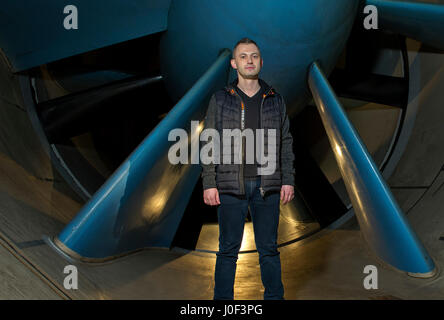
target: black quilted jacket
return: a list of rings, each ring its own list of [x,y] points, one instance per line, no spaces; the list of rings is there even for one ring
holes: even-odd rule
[[[213,94],[210,100],[205,119],[205,129],[210,128],[218,130],[220,137],[220,153],[219,164],[202,164],[202,178],[204,190],[210,188],[217,188],[220,193],[229,193],[237,195],[245,195],[243,171],[243,164],[223,164],[223,140],[222,129],[243,129],[242,116],[242,100],[234,88],[237,84],[237,79],[229,85]],[[289,130],[289,121],[284,100],[275,90],[261,79],[259,79],[260,85],[266,89],[262,101],[260,115],[260,128],[265,129],[264,144],[265,154],[268,154],[268,140],[267,129],[276,129],[276,171],[272,174],[261,175],[261,195],[263,196],[270,191],[279,191],[282,185],[294,185],[294,175],[295,171],[293,166],[294,158],[292,146],[292,136]],[[232,154],[243,151],[232,143],[231,150]]]

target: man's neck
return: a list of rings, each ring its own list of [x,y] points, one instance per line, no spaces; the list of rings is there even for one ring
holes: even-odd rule
[[[247,79],[240,77],[238,77],[238,82],[237,86],[245,93],[250,96],[255,94],[260,89],[260,85],[258,79],[259,78],[253,79]]]

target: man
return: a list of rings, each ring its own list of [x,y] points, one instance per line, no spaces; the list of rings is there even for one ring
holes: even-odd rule
[[[231,84],[212,95],[205,120],[205,128],[215,129],[221,134],[224,129],[251,129],[255,132],[259,129],[264,129],[264,151],[274,152],[273,172],[262,173],[260,169],[265,164],[257,159],[252,163],[245,163],[245,144],[240,148],[232,147],[229,151],[241,153],[242,164],[218,162],[202,166],[203,193],[204,203],[213,206],[218,205],[219,239],[219,249],[216,260],[215,273],[214,299],[233,299],[233,291],[238,254],[242,240],[245,221],[249,206],[253,225],[256,245],[259,255],[262,282],[265,288],[264,299],[283,299],[284,290],[281,278],[281,268],[279,252],[277,248],[277,235],[279,219],[280,199],[284,205],[294,198],[294,177],[292,139],[289,129],[289,122],[283,98],[270,86],[258,77],[263,61],[259,48],[253,40],[244,37],[234,47],[231,65],[237,72],[237,79]],[[275,146],[271,149],[269,139],[275,141]],[[221,153],[225,156],[226,151],[220,146]],[[275,140],[270,132],[275,133]],[[259,137],[255,134],[255,140]]]

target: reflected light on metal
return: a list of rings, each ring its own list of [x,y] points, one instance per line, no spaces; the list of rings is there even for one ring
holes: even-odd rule
[[[373,161],[368,151],[346,115],[346,114],[318,63],[314,62],[309,68],[308,83],[319,112],[346,187],[363,234],[368,244],[378,256],[391,265],[412,275],[419,276],[433,276],[436,271],[434,263],[416,235],[409,225],[407,220],[395,200]]]
[[[367,0],[366,5],[374,5],[378,10],[378,28],[387,31],[404,35],[440,49],[444,49],[444,22],[444,5],[437,3],[426,3],[418,1],[398,1],[376,0]]]
[[[336,144],[335,146],[337,155],[338,157],[342,157],[342,153],[341,148],[340,146]]]
[[[86,204],[75,217],[54,240],[55,244],[69,255],[85,261],[104,260],[147,247],[169,247],[173,240],[194,187],[198,180],[201,169],[199,164],[186,164],[172,165],[168,159],[168,151],[173,142],[168,141],[168,135],[171,130],[181,128],[190,133],[190,122],[195,119],[200,122],[203,118],[212,93],[227,84],[231,51],[225,48],[209,68],[165,117],[116,170]],[[197,141],[199,136],[191,134],[190,144]],[[200,132],[203,127],[201,121],[195,131]]]
[[[254,242],[254,235],[253,228],[247,228],[247,226],[248,224],[252,224],[252,222],[249,222],[249,223],[245,223],[244,230],[243,238],[241,244],[240,251],[246,251],[252,242],[253,244]]]

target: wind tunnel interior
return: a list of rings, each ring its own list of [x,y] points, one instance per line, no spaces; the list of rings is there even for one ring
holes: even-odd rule
[[[30,98],[25,103],[42,144],[48,146],[55,168],[74,191],[70,196],[84,204],[175,105],[168,95],[161,74],[158,50],[162,32],[57,61],[26,72],[29,84]],[[337,92],[362,138],[367,144],[377,164],[381,167],[387,162],[399,129],[407,99],[408,79],[404,76],[406,67],[404,38],[380,33],[369,35],[355,26],[347,46],[329,79]],[[328,226],[346,213],[351,205],[321,121],[313,101],[309,101],[303,111],[291,117],[291,130],[294,140],[297,193],[295,200],[286,207],[282,207],[278,241],[280,246],[303,239]],[[172,247],[213,252],[217,252],[218,230],[216,209],[206,206],[202,199],[202,185],[198,180],[175,236]],[[241,252],[255,250],[249,214]],[[380,103],[378,109],[368,107],[368,101]],[[383,121],[362,121],[370,118],[375,119],[384,117]],[[385,92],[380,90],[382,78],[384,83]],[[375,70],[380,75],[374,78]],[[377,137],[371,133],[380,132]]]
[[[21,258],[20,265],[28,263],[29,273],[40,273],[45,282],[50,281],[62,291],[64,259],[41,240],[43,235],[56,235],[76,214],[96,190],[177,102],[170,100],[160,76],[158,46],[162,33],[152,35],[58,61],[16,75],[0,51],[0,217],[0,259],[5,263],[5,248]],[[444,261],[442,212],[444,175],[442,122],[443,70],[443,53],[414,40],[382,33],[362,34],[355,27],[342,55],[329,79],[349,117],[385,178],[410,222],[440,267]],[[312,101],[308,101],[306,107],[292,117],[292,131],[295,141],[298,200],[282,208],[279,235],[283,265],[283,279],[287,285],[288,298],[344,299],[369,298],[442,298],[442,282],[439,276],[428,280],[409,279],[405,274],[394,271],[369,252],[353,214],[347,214],[348,220],[338,218],[353,211],[322,124]],[[132,297],[167,298],[209,298],[212,287],[202,288],[202,281],[211,280],[213,275],[214,254],[199,254],[199,250],[215,253],[217,238],[217,221],[214,208],[203,205],[201,185],[198,180],[172,245],[194,251],[159,250],[152,248],[105,266],[78,264],[82,290],[64,294],[82,298]],[[236,288],[240,298],[262,298],[253,289],[261,282],[255,254],[240,255],[240,281]],[[383,290],[369,291],[362,288],[362,265],[375,264],[384,282]],[[245,253],[255,247],[247,226]],[[6,292],[8,299],[17,293],[11,289]],[[32,275],[21,278],[32,284]],[[328,228],[330,221],[338,221],[335,227]]]

